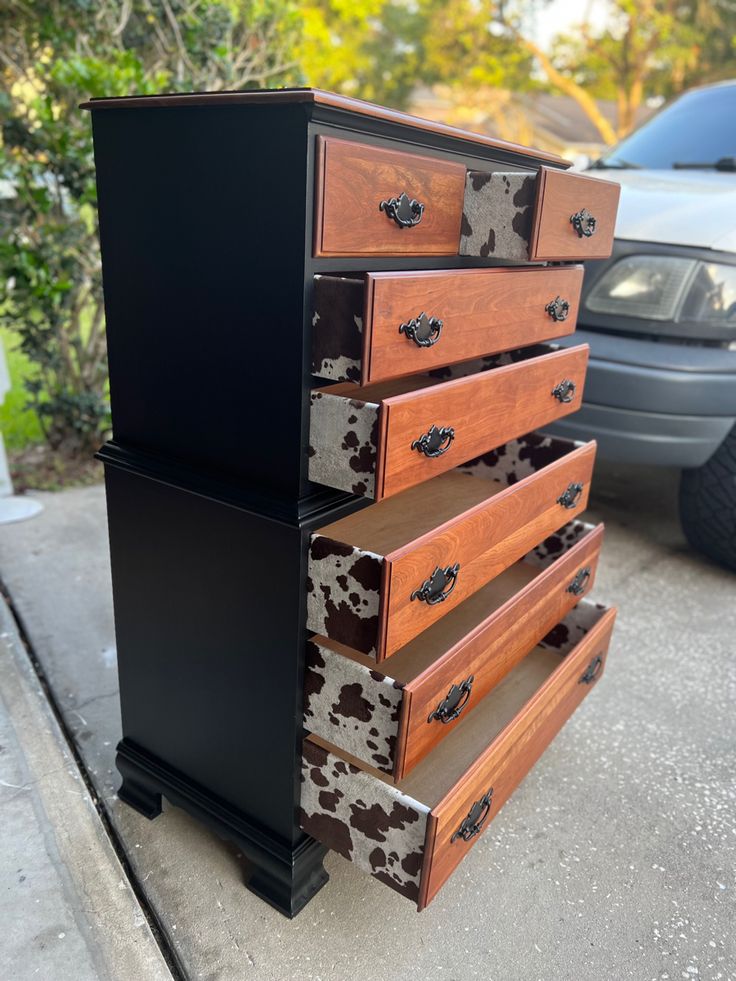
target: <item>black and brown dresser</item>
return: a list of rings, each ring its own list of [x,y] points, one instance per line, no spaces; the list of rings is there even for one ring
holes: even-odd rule
[[[581,405],[588,348],[554,343],[575,329],[584,260],[610,254],[619,187],[569,171],[554,156],[312,89],[91,100],[93,118],[109,352],[113,439],[100,450],[106,476],[123,728],[117,761],[123,779],[119,797],[151,819],[160,813],[162,795],[237,843],[249,861],[248,887],[288,916],[297,913],[327,879],[321,860],[330,847],[422,908],[428,904],[602,673],[615,612],[589,600],[604,531],[583,521],[596,447],[548,437],[538,432]]]

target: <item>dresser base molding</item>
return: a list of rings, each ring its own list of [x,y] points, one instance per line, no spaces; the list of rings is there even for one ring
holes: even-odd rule
[[[292,847],[261,828],[256,827],[242,814],[218,800],[125,738],[117,746],[116,765],[123,779],[118,798],[150,820],[161,814],[163,798],[205,825],[222,839],[234,842],[252,867],[245,882],[247,888],[281,913],[290,918],[295,917],[330,878],[322,863],[328,848],[306,835]]]

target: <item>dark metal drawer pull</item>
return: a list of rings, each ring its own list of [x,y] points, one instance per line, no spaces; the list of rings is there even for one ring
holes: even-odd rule
[[[583,674],[579,679],[578,683],[589,684],[593,683],[601,673],[603,664],[603,659],[601,655],[598,655],[592,660]]]
[[[431,458],[435,458],[444,454],[449,448],[455,436],[455,431],[453,427],[446,427],[438,428],[433,424],[428,431],[416,440],[412,441],[411,448],[417,450],[426,456]]]
[[[569,379],[564,379],[552,390],[551,394],[560,402],[566,404],[572,402],[576,391],[576,387],[575,382]]]
[[[474,676],[472,675],[457,685],[452,685],[446,696],[429,716],[427,722],[430,723],[435,720],[439,721],[444,725],[458,718],[470,698]]]
[[[430,577],[416,590],[411,595],[410,600],[418,600],[433,605],[444,601],[451,593],[456,585],[457,577],[460,567],[459,563],[443,568],[437,567]]]
[[[404,191],[399,196],[386,200],[380,201],[379,210],[383,212],[401,228],[412,227],[419,224],[423,216],[425,205],[414,199],[410,199]]]
[[[583,483],[570,483],[561,496],[557,498],[557,503],[567,509],[573,509],[579,501],[583,491]]]
[[[566,320],[569,314],[570,305],[568,301],[562,298],[558,295],[545,306],[545,310],[554,322],[561,322]]]
[[[567,592],[577,596],[581,595],[585,589],[591,576],[591,571],[590,567],[584,567],[579,570],[572,581],[567,587]]]
[[[585,237],[590,237],[595,233],[597,225],[597,220],[585,207],[578,212],[572,215],[570,219],[574,229],[580,238]]]
[[[451,843],[460,838],[465,842],[469,841],[480,833],[483,825],[490,812],[493,793],[493,788],[490,788],[484,796],[473,804],[467,816],[463,821],[458,829],[450,839]]]
[[[442,320],[434,317],[430,317],[423,311],[419,316],[401,324],[398,332],[405,335],[408,339],[414,341],[418,347],[432,347],[439,339],[444,325]]]

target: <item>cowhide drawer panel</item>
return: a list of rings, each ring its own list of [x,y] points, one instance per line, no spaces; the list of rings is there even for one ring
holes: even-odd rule
[[[532,344],[574,332],[583,273],[582,266],[571,265],[546,268],[500,268],[356,274],[316,276],[315,280],[312,343],[312,374],[334,381],[351,381],[365,385]]]
[[[588,357],[588,345],[582,345],[540,355],[534,347],[504,356],[512,361],[479,373],[465,363],[466,375],[447,381],[424,374],[360,387],[347,383],[312,390],[307,472],[311,481],[379,500],[443,473],[521,434],[545,426],[580,407]]]
[[[396,785],[376,771],[365,770],[357,761],[315,735],[307,737],[303,745],[302,780],[300,816],[302,829],[423,908],[429,903],[588,692],[602,675],[616,611],[582,601],[547,637],[514,667],[483,701],[406,777]]]
[[[459,253],[463,255],[503,260],[532,261],[599,259],[611,254],[620,189],[619,184],[575,173],[541,167],[538,173],[469,171],[467,175]]]
[[[468,715],[509,671],[548,633],[593,586],[604,528],[575,521],[568,524],[381,665],[381,670],[358,652],[318,635],[308,641],[304,689],[304,727],[363,762],[400,780]]]
[[[596,443],[580,444],[532,434],[499,447],[474,465],[480,476],[454,471],[318,529],[311,537],[308,565],[307,598],[307,629],[342,643],[378,661],[390,656],[449,612],[585,508],[596,451]]]
[[[314,256],[355,256],[456,255],[459,238],[466,170],[462,164],[418,154],[380,148],[366,144],[317,136],[317,175],[314,224]]]

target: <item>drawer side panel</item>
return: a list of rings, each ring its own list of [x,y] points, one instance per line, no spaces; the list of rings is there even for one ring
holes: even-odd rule
[[[528,261],[532,216],[536,196],[537,180],[535,175],[518,172],[502,172],[492,173],[469,171],[466,176],[466,182],[459,251],[460,255],[523,261]]]
[[[407,898],[418,902],[420,878],[423,862],[428,808],[386,783],[329,753],[326,749],[306,739],[303,745],[301,805],[300,814],[301,826],[306,832]]]
[[[314,309],[312,319],[312,375],[335,381],[361,382],[363,318],[363,296],[364,288],[363,281],[331,276],[316,276],[314,284]]]
[[[374,403],[332,395],[326,392],[314,391],[311,396],[308,474],[311,481],[359,495],[371,497],[375,495],[379,423],[379,406]]]
[[[383,563],[382,557],[320,535],[313,535],[310,543],[307,584],[307,630],[333,638],[368,655],[376,655],[378,644]]]
[[[304,724],[308,730],[333,743],[341,749],[387,773],[393,773],[399,722],[403,693],[400,685],[391,679],[319,643],[315,638],[308,642],[306,659]]]

